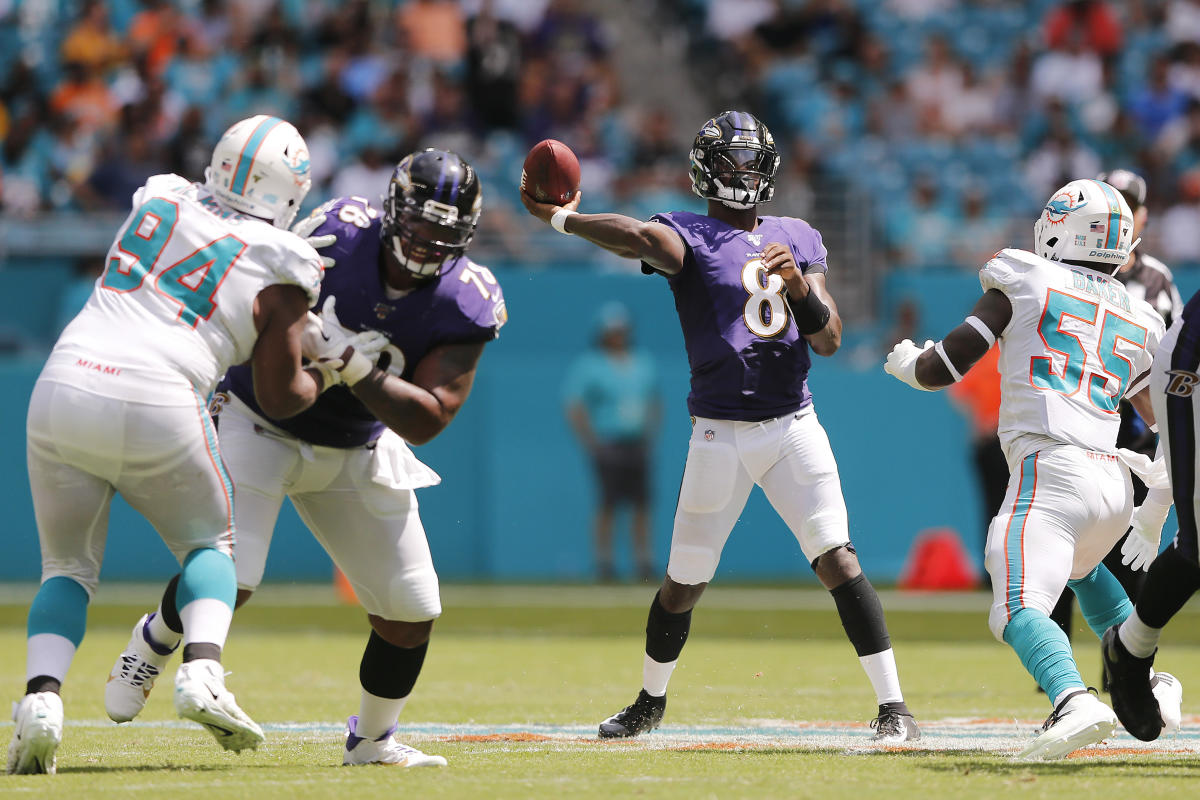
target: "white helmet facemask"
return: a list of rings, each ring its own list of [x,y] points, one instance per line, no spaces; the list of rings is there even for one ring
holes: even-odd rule
[[[1082,179],[1070,182],[1055,192],[1046,203],[1034,227],[1035,253],[1047,259],[1084,265],[1112,274],[1125,263],[1138,243],[1133,240],[1133,216],[1127,202],[1117,190],[1108,184],[1097,180]]]
[[[205,184],[221,202],[239,212],[265,220],[280,228],[289,227],[311,186],[311,174],[308,148],[296,128],[282,119],[265,115],[258,115],[235,123],[225,132],[214,148],[211,164],[205,171]]]

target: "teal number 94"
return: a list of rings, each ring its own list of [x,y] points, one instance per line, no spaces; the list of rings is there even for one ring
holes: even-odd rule
[[[178,320],[194,328],[201,319],[208,319],[216,309],[215,294],[229,270],[247,246],[233,235],[226,235],[207,244],[162,271],[154,281],[155,290],[180,305]],[[177,204],[162,198],[152,198],[140,207],[118,240],[117,247],[125,257],[111,257],[101,282],[103,288],[119,292],[132,292],[141,287],[147,275],[152,273],[173,231],[178,218]]]
[[[1046,307],[1039,326],[1039,332],[1049,351],[1062,355],[1064,360],[1061,372],[1055,372],[1052,357],[1035,355],[1030,361],[1030,381],[1035,388],[1073,395],[1081,389],[1085,371],[1091,371],[1088,387],[1090,402],[1105,412],[1114,413],[1132,374],[1133,366],[1129,359],[1117,353],[1118,339],[1139,348],[1145,349],[1147,334],[1146,329],[1106,309],[1100,324],[1099,341],[1096,354],[1102,369],[1089,369],[1084,345],[1078,335],[1061,329],[1063,318],[1070,317],[1092,327],[1097,324],[1098,304],[1054,290],[1049,290]],[[1105,391],[1114,380],[1114,392]]]

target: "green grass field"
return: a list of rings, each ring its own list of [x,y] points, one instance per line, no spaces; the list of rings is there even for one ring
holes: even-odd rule
[[[170,701],[171,666],[138,722],[116,727],[103,715],[103,682],[135,619],[156,600],[153,587],[103,587],[90,613],[90,627],[63,692],[68,718],[56,776],[0,776],[0,796],[86,798],[152,792],[220,800],[224,798],[633,796],[638,798],[857,797],[883,790],[890,797],[1154,797],[1189,791],[1200,772],[1200,718],[1188,717],[1191,687],[1200,687],[1200,614],[1189,608],[1169,630],[1157,665],[1183,680],[1185,727],[1179,735],[1148,748],[1122,732],[1106,745],[1061,763],[1014,763],[1010,755],[1050,710],[1010,651],[987,633],[985,595],[884,596],[908,701],[925,727],[920,749],[880,753],[865,746],[875,701],[825,593],[816,590],[744,589],[717,586],[710,589],[694,619],[691,637],[673,681],[662,731],[629,743],[600,743],[594,737],[596,723],[632,700],[640,684],[642,631],[652,590],[646,587],[445,587],[445,614],[438,623],[423,675],[401,720],[401,739],[450,760],[447,769],[341,768],[343,720],[357,709],[357,667],[367,628],[361,610],[334,604],[328,587],[268,588],[237,616],[224,659],[238,700],[267,730],[268,741],[257,753],[223,754],[204,731],[175,718]],[[24,688],[24,614],[33,587],[0,590],[0,692],[15,700]],[[1086,679],[1099,680],[1095,638],[1080,630],[1075,648]],[[0,734],[7,743],[12,723],[3,723]]]

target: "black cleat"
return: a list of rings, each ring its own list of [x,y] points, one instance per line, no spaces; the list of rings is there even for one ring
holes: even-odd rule
[[[1132,656],[1121,642],[1117,632],[1117,626],[1113,626],[1102,636],[1101,651],[1106,674],[1109,680],[1112,707],[1121,723],[1130,734],[1143,741],[1152,741],[1158,738],[1165,726],[1150,682],[1154,655],[1143,658]]]
[[[880,705],[879,715],[870,723],[870,727],[876,730],[870,741],[875,744],[888,745],[898,745],[906,742],[920,739],[920,731],[916,721],[912,714],[888,709]]]
[[[666,704],[666,698],[650,696],[643,688],[634,703],[604,721],[600,724],[598,734],[600,738],[630,738],[650,731],[658,727],[662,720]]]

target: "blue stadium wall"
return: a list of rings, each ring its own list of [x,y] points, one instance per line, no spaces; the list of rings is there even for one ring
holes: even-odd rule
[[[443,476],[443,484],[419,491],[422,515],[439,572],[444,580],[589,580],[594,571],[589,529],[595,496],[588,465],[565,420],[561,398],[562,380],[572,359],[591,343],[596,308],[609,299],[620,299],[634,311],[637,343],[652,352],[659,366],[664,398],[664,421],[655,446],[653,535],[659,567],[665,564],[673,510],[689,436],[686,359],[670,292],[661,279],[559,270],[542,272],[500,271],[511,320],[485,354],[471,399],[445,434],[416,452]],[[922,530],[947,527],[958,531],[978,562],[985,528],[970,461],[968,424],[943,395],[914,392],[883,373],[879,331],[849,332],[843,349],[832,359],[817,358],[810,382],[818,411],[838,458],[853,538],[868,574],[882,582],[898,577],[915,536]],[[38,550],[25,466],[24,423],[28,398],[41,361],[0,362],[0,505],[5,511],[0,580],[36,580],[39,573]],[[732,534],[718,576],[734,580],[814,580],[793,538],[757,488]],[[937,337],[962,318],[980,289],[972,273],[936,271],[889,276],[884,291],[884,319],[902,298],[911,298],[922,310],[920,335]],[[159,579],[173,573],[174,560],[150,527],[118,499],[114,502],[103,574],[105,579]],[[286,503],[268,561],[268,580],[326,579],[330,562]],[[0,315],[7,319],[41,311],[16,306],[21,271],[0,271]],[[1179,275],[1184,297],[1200,285],[1200,271]],[[618,534],[618,564],[630,563],[623,519]]]

